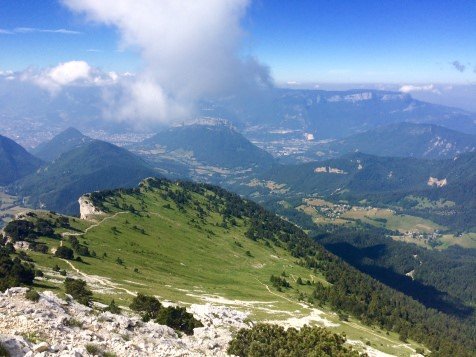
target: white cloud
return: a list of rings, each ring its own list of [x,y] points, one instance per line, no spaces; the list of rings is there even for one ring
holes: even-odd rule
[[[64,28],[56,29],[43,29],[39,28],[23,27],[19,27],[12,30],[0,29],[0,34],[11,34],[9,35],[18,34],[39,33],[52,33],[56,34],[75,35],[81,34],[81,32],[73,30],[63,29]]]
[[[6,77],[7,76],[11,76],[15,73],[14,72],[10,70],[6,70],[6,71],[0,69],[0,76]]]
[[[83,79],[89,79],[91,72],[91,68],[87,62],[83,61],[72,61],[68,62],[62,63],[48,71],[48,76],[51,80],[60,85],[67,85],[78,80]]]
[[[179,103],[170,98],[156,82],[151,79],[143,77],[133,81],[130,86],[126,87],[123,96],[120,97],[122,104],[117,105],[118,110],[111,113],[114,117],[117,113],[120,120],[126,120],[130,118],[136,118],[136,124],[142,124],[143,121],[152,118],[178,118],[186,116],[190,112],[191,108],[184,107],[184,103]]]
[[[23,27],[18,27],[13,30],[14,33],[54,33],[58,34],[75,35],[81,34],[81,32],[77,31],[60,28],[61,29],[43,29],[39,28]]]
[[[191,115],[194,102],[201,98],[218,95],[226,95],[255,90],[261,86],[270,86],[269,71],[255,60],[241,58],[239,54],[243,33],[240,22],[249,4],[250,0],[124,0],[62,0],[65,5],[74,11],[85,15],[89,20],[116,27],[121,35],[121,47],[139,51],[144,63],[141,73],[125,85],[123,92],[126,99],[134,102],[119,101],[119,104],[126,103],[124,108],[118,108],[118,115],[134,120],[140,117],[145,121],[169,121]]]
[[[426,85],[404,85],[400,87],[399,91],[404,93],[419,92],[425,92],[440,93],[438,89],[433,84],[430,84]]]
[[[114,72],[105,73],[98,69],[90,66],[86,61],[70,61],[61,63],[54,67],[42,69],[37,69],[31,68],[15,74],[21,81],[28,81],[37,85],[53,94],[57,94],[63,87],[72,86],[107,86],[118,83],[122,77],[127,77],[127,75],[118,74]]]

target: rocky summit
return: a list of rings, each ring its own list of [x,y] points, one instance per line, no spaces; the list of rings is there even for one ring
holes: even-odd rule
[[[41,292],[37,303],[26,299],[27,288],[11,288],[0,294],[0,342],[9,351],[11,356],[72,356],[76,357],[93,355],[118,356],[225,356],[232,331],[249,326],[245,321],[248,314],[223,307],[208,305],[191,305],[187,310],[203,323],[204,327],[196,328],[191,336],[179,335],[172,328],[152,322],[143,322],[138,316],[126,311],[119,315],[84,306],[74,301],[67,294],[65,299],[60,298],[50,291]]]

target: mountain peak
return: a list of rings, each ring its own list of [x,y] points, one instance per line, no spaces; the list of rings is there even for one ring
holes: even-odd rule
[[[63,154],[73,149],[83,145],[92,141],[90,137],[84,135],[80,131],[73,127],[70,127],[65,130],[61,132],[54,137],[49,141],[41,144],[36,147],[33,151],[35,155],[46,161],[52,161],[56,159]]]
[[[193,157],[193,161],[209,166],[214,166],[224,168],[236,168],[267,167],[271,166],[274,161],[273,157],[267,152],[257,147],[225,121],[217,120],[219,121],[206,121],[201,124],[196,124],[173,127],[161,132],[146,140],[141,145],[147,149],[153,149],[159,147],[169,154],[173,154],[182,151],[191,153]]]
[[[54,210],[71,213],[78,213],[79,207],[77,201],[80,196],[86,193],[106,189],[136,186],[139,181],[147,177],[157,176],[157,173],[140,158],[125,149],[104,141],[89,139],[91,140],[63,154],[43,169],[34,174],[28,176],[19,181],[17,187],[18,193],[24,197],[28,196],[32,205],[36,207],[43,207]],[[75,173],[70,175],[64,173]]]
[[[85,135],[80,131],[74,127],[68,127],[68,128],[59,133],[57,136],[78,136],[85,137]]]

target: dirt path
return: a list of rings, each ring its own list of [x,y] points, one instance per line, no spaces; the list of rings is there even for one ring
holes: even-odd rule
[[[153,212],[148,212],[148,213],[156,216],[163,220],[173,224],[177,227],[180,227],[180,224],[173,220],[160,214],[161,213]]]
[[[268,292],[273,295],[288,301],[294,304],[298,305],[302,307],[299,303],[286,297],[286,296],[281,295],[272,291],[267,284],[262,283],[259,279],[255,279],[262,285],[265,286]]]
[[[89,280],[93,280],[107,287],[114,289],[121,290],[132,296],[136,296],[138,294],[125,288],[119,287],[115,284],[114,284],[109,281],[96,276],[92,276],[82,272],[78,269],[69,261],[65,259],[61,259],[70,266],[75,272]]]
[[[62,237],[71,236],[80,236],[85,234],[91,230],[91,229],[99,226],[106,221],[114,218],[121,214],[124,214],[129,212],[121,211],[123,212],[118,212],[113,215],[106,217],[99,222],[88,227],[82,232],[77,233],[67,232],[61,233]]]
[[[359,330],[364,331],[373,335],[378,338],[385,340],[388,342],[392,343],[392,346],[395,342],[395,341],[374,332],[370,329],[351,322],[342,321],[343,324],[346,324],[355,328]],[[412,351],[412,352],[416,352],[415,351],[410,345],[406,344],[399,344],[398,347],[404,347]]]
[[[395,341],[374,332],[372,330],[354,323],[342,321],[342,323],[346,324],[355,328],[359,330],[364,331],[373,335],[378,338],[385,340],[393,345]],[[269,286],[263,283],[259,280],[257,278],[257,280],[261,285],[265,286],[269,293],[276,296],[286,300],[290,302],[301,306],[302,307],[299,303],[284,296],[274,292],[269,288]],[[405,347],[413,352],[415,352],[415,351],[410,345],[406,344],[401,344],[397,346]]]

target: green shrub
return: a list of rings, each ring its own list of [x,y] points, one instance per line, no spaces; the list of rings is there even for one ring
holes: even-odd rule
[[[33,223],[29,221],[23,220],[15,220],[10,222],[5,226],[4,231],[7,236],[12,238],[13,241],[20,241],[25,240],[28,238],[36,238],[35,227]]]
[[[48,246],[45,244],[33,242],[31,242],[30,245],[30,249],[36,252],[43,253],[43,254],[47,254],[48,252]]]
[[[33,259],[30,257],[28,255],[25,251],[18,251],[17,256],[18,254],[18,258],[24,261],[29,262],[33,262]]]
[[[38,292],[32,289],[30,289],[26,292],[25,297],[25,298],[31,301],[38,302],[40,298],[40,296]]]
[[[423,348],[419,347],[418,346],[415,350],[415,353],[419,354],[424,355],[425,352]]]
[[[15,253],[15,249],[13,243],[9,242],[5,244],[3,248],[7,254],[11,254]],[[2,237],[4,236],[0,234],[0,239],[4,238]]]
[[[73,318],[71,318],[66,320],[62,323],[66,326],[71,327],[75,327],[82,328],[83,324],[82,322]]]
[[[115,302],[113,298],[110,303],[104,310],[104,311],[108,311],[114,314],[121,314],[121,310],[117,304]]]
[[[145,321],[153,320],[160,324],[166,325],[176,330],[189,334],[193,334],[193,330],[194,328],[203,326],[200,321],[196,320],[193,315],[187,312],[185,308],[179,307],[168,307],[166,308],[162,306],[159,300],[152,296],[143,295],[139,293],[133,300],[130,306],[131,310],[139,312],[144,322]]]
[[[91,255],[89,251],[89,248],[84,245],[80,244],[78,239],[76,237],[72,236],[69,239],[71,245],[73,249],[76,253],[78,255],[85,256],[87,257]]]
[[[185,333],[189,335],[193,334],[193,329],[199,327],[203,327],[202,323],[194,318],[192,314],[188,313],[185,308],[181,307],[169,307],[165,308],[161,308],[159,312],[157,317],[156,322],[160,324],[166,325],[174,329]]]
[[[162,306],[158,299],[154,297],[144,295],[139,293],[133,300],[130,306],[131,310],[135,311],[140,313],[143,320],[148,321],[151,319],[156,319],[160,310]]]
[[[92,355],[102,355],[102,353],[101,349],[97,346],[93,344],[87,344],[85,347],[87,352]]]
[[[76,301],[86,306],[90,306],[92,301],[92,292],[88,289],[85,281],[80,279],[76,280],[71,278],[66,278],[64,284],[66,293],[71,295]]]
[[[74,258],[74,253],[72,249],[64,246],[59,246],[61,247],[58,247],[54,255],[60,258],[71,260]]]
[[[0,357],[10,357],[10,354],[3,345],[0,344]]]
[[[17,257],[11,259],[7,253],[0,248],[0,293],[7,289],[11,287],[23,285],[32,285],[34,278],[35,274],[33,265],[29,263],[24,263]]]
[[[270,280],[270,281],[274,287],[281,291],[281,288],[291,288],[291,286],[287,280],[283,277],[282,277],[271,275]]]
[[[299,330],[292,328],[285,330],[282,326],[263,324],[258,324],[250,329],[242,329],[238,331],[230,342],[227,352],[240,357],[251,356],[337,356],[345,357],[350,356],[359,356],[358,351],[353,351],[344,345],[345,339],[343,336],[333,333],[324,328],[318,327],[311,327],[305,326]]]

